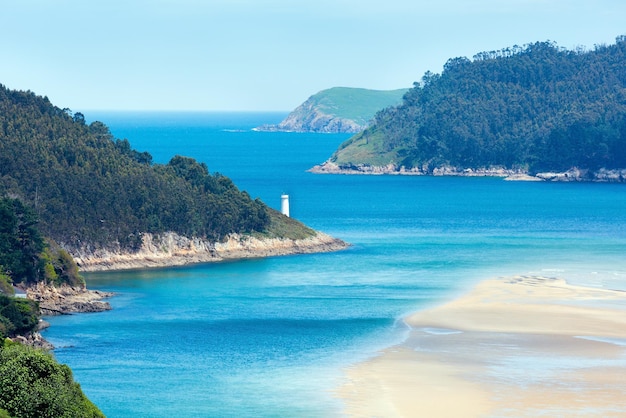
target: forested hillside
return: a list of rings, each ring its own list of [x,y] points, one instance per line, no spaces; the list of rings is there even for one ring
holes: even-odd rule
[[[427,174],[439,167],[476,168],[500,167],[532,172],[551,170],[566,170],[573,167],[595,170],[602,168],[626,168],[626,36],[620,36],[614,45],[596,46],[594,50],[565,50],[548,41],[474,55],[472,60],[464,57],[449,59],[441,74],[426,73],[405,96],[401,105],[378,112],[371,127],[342,144],[328,162],[340,167],[381,166],[389,165],[397,171],[402,167]]]
[[[83,115],[53,106],[47,98],[40,97],[31,92],[15,91],[0,86],[0,196],[14,197],[31,207],[40,220],[39,228],[44,236],[51,237],[67,250],[89,247],[119,247],[131,250],[141,244],[141,234],[171,231],[184,236],[192,236],[219,241],[231,233],[247,233],[267,230],[271,222],[269,209],[260,201],[237,189],[231,180],[219,174],[210,174],[207,166],[190,158],[178,156],[165,165],[152,164],[150,154],[132,149],[128,141],[113,138],[107,127],[100,122],[86,124]]]
[[[53,241],[44,239],[38,228],[39,221],[35,213],[20,200],[0,197],[0,293],[13,294],[12,284],[31,285],[42,280],[55,285],[67,284],[71,286],[84,286],[84,281],[78,273],[78,269],[70,254]],[[2,309],[0,309],[0,322],[2,314]],[[3,332],[0,328],[0,337]]]

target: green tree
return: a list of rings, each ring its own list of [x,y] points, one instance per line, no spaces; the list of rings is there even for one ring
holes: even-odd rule
[[[11,277],[5,273],[1,265],[0,268],[0,293],[10,296],[14,295],[14,291]]]
[[[268,208],[237,188],[228,178],[209,172],[205,165],[190,158],[176,156],[168,165],[153,164],[150,153],[133,150],[128,139],[115,139],[101,121],[86,125],[80,114],[53,106],[49,101],[30,92],[13,91],[0,86],[0,196],[17,196],[39,216],[41,233],[59,243],[61,247],[71,253],[96,250],[102,248],[132,250],[140,246],[143,233],[175,232],[183,235],[220,240],[231,233],[247,233],[262,232],[269,227]],[[54,254],[50,254],[47,265],[40,266],[40,276],[55,281],[59,273]],[[13,277],[13,266],[0,262]],[[54,273],[49,264],[55,267]]]
[[[39,322],[39,307],[36,302],[28,299],[10,297],[0,293],[0,318],[4,318],[3,322],[4,333],[3,337],[27,334],[35,330]]]
[[[619,36],[614,45],[600,46],[592,51],[569,51],[558,47],[552,42],[540,42],[476,54],[471,61],[465,57],[449,59],[440,75],[426,72],[421,81],[405,94],[402,105],[379,112],[370,128],[348,140],[332,155],[331,160],[341,166],[352,167],[360,164],[386,165],[390,162],[410,168],[416,167],[430,171],[445,164],[461,168],[486,168],[494,166],[538,170],[564,170],[574,167],[595,170],[599,168],[626,168],[626,40]]]
[[[34,212],[17,199],[0,198],[0,265],[4,266],[8,274],[12,277],[14,282],[23,282],[30,283],[38,281],[43,276],[43,264],[40,255],[45,246],[43,238],[36,226],[38,222]]]
[[[90,417],[105,417],[101,412],[83,393],[79,385],[74,381],[70,368],[55,361],[50,353],[17,344],[9,344],[0,349],[0,408],[6,411],[10,416],[30,418],[50,418],[65,417],[69,418]]]

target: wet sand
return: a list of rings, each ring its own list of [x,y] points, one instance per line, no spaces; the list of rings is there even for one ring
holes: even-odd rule
[[[347,416],[364,417],[607,417],[626,416],[626,315],[626,293],[622,292],[568,285],[564,280],[536,277],[512,277],[482,282],[468,294],[447,304],[411,315],[404,320],[411,328],[409,336],[402,344],[389,348],[376,357],[347,370],[347,379],[337,393],[345,402]]]

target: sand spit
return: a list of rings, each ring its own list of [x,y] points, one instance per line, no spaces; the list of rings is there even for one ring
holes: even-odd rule
[[[348,369],[346,382],[337,392],[345,401],[347,415],[358,417],[382,416],[389,417],[519,417],[552,416],[606,417],[626,416],[626,402],[622,399],[626,388],[626,293],[568,285],[564,280],[539,277],[513,277],[482,282],[468,294],[447,304],[412,315],[405,320],[411,329],[409,337],[400,345],[389,348],[373,359]]]

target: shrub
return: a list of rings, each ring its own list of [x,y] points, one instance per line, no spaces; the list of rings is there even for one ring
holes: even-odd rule
[[[30,418],[67,417],[77,418],[88,417],[105,417],[102,413],[83,393],[80,387],[73,379],[72,372],[68,366],[60,364],[47,352],[18,344],[11,344],[0,349],[0,410],[4,410],[9,416]]]
[[[26,334],[35,330],[39,321],[39,308],[37,303],[31,300],[19,298],[15,298],[0,294],[0,332],[4,327],[7,336],[18,334]]]

